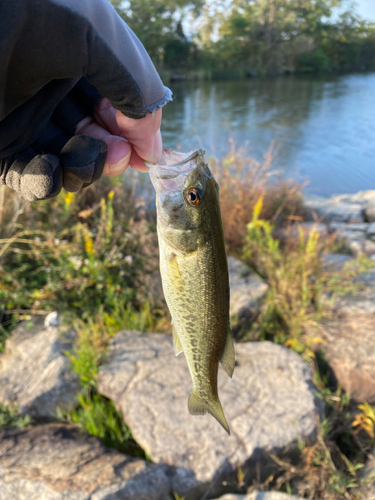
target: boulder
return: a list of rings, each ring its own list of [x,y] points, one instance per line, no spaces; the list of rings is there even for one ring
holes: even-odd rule
[[[370,223],[374,223],[375,221],[375,204],[374,202],[370,202],[364,209],[363,212],[364,218],[366,221]]]
[[[342,269],[346,263],[353,260],[353,257],[349,255],[345,254],[331,253],[327,253],[322,256],[322,261],[324,265],[327,269],[332,270],[338,271]]]
[[[91,436],[83,435],[76,427],[60,424],[50,424],[21,430],[17,429],[0,429],[0,500],[156,500],[165,500],[169,497],[170,482],[163,467],[149,464],[142,460],[132,458],[103,446],[99,440]]]
[[[273,237],[280,240],[280,241],[284,241],[288,238],[300,238],[300,231],[302,231],[306,239],[313,229],[321,237],[326,238],[331,231],[330,227],[323,223],[307,222],[303,223],[296,223],[288,227],[281,227],[276,229],[273,234]]]
[[[228,257],[228,263],[230,287],[230,316],[235,320],[253,319],[259,311],[260,303],[265,296],[268,290],[268,286],[260,276],[253,272],[241,261],[233,257]]]
[[[193,482],[197,485],[215,480],[237,467],[256,460],[269,452],[277,452],[296,443],[297,439],[304,438],[314,441],[317,434],[317,417],[321,409],[321,402],[316,400],[311,368],[296,354],[283,347],[269,342],[235,344],[236,365],[232,381],[220,368],[218,386],[220,398],[232,433],[229,437],[211,415],[193,416],[188,413],[187,402],[192,384],[184,355],[174,357],[171,336],[153,333],[144,334],[134,331],[122,331],[115,336],[110,346],[107,362],[99,369],[98,380],[99,392],[112,400],[121,412],[135,439],[155,463],[168,463],[184,471],[191,471],[188,484],[184,484],[183,477],[172,488],[182,495],[191,488]]]
[[[344,317],[349,315],[355,318],[358,315],[368,314],[371,318],[375,311],[375,270],[361,274],[358,276],[353,284],[357,284],[360,290],[355,293],[349,293],[345,295],[336,295],[331,302],[330,306],[334,315]]]
[[[323,338],[324,342],[325,357],[337,381],[356,402],[364,402],[375,403],[375,314],[357,312],[353,314],[340,314],[332,320],[324,320],[314,332],[310,332],[311,336]]]
[[[308,219],[313,220],[317,217],[319,219],[323,219],[324,222],[336,221],[337,222],[346,222],[359,223],[363,222],[363,214],[362,216],[363,205],[357,202],[346,200],[340,196],[336,197],[326,198],[318,196],[305,196],[303,202],[303,204],[306,210],[306,215]]]
[[[367,232],[367,238],[369,238],[371,240],[375,240],[375,222],[373,223],[367,224],[367,229],[366,234]]]
[[[36,417],[54,417],[57,409],[71,410],[76,404],[76,396],[80,388],[78,377],[70,370],[70,361],[64,353],[71,349],[75,334],[73,329],[63,335],[63,326],[44,327],[43,319],[34,319],[31,324],[25,321],[19,324],[6,342],[5,353],[0,354],[0,403],[6,404],[17,403],[20,413],[28,413]]]
[[[375,203],[375,190],[365,190],[363,191],[359,191],[353,194],[349,194],[333,195],[332,198],[335,201],[345,203],[357,203],[365,207],[371,204]]]
[[[373,448],[372,452],[360,474],[360,485],[359,498],[362,500],[375,500],[375,448]]]

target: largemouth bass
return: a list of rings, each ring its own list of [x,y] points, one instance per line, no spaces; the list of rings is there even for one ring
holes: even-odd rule
[[[191,154],[183,154],[165,148],[160,162],[156,165],[148,164],[148,171],[156,191],[157,225],[160,254],[160,267],[164,294],[172,317],[174,350],[176,355],[184,352],[192,379],[193,387],[188,400],[188,409],[192,415],[211,413],[228,433],[230,432],[218,395],[217,384],[219,361],[228,375],[232,377],[235,360],[234,350],[229,321],[229,281],[227,260],[219,201],[219,187],[204,160],[204,150],[199,150]]]

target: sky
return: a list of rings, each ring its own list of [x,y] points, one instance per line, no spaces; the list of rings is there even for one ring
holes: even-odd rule
[[[358,12],[360,16],[366,19],[371,21],[375,21],[375,0],[357,0]]]

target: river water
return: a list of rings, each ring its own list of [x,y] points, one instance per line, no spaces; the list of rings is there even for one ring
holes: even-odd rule
[[[305,192],[327,196],[340,193],[352,193],[366,189],[375,189],[375,73],[321,77],[298,77],[292,76],[269,79],[255,79],[243,81],[180,83],[171,84],[175,99],[163,109],[163,119],[162,132],[165,145],[172,148],[179,146],[186,152],[198,147],[204,147],[208,153],[220,157],[229,152],[230,148],[228,140],[232,138],[239,146],[245,145],[249,155],[261,160],[273,143],[276,154],[273,168],[282,169],[285,177],[308,182]]]

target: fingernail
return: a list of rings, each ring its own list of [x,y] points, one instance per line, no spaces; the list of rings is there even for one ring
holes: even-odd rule
[[[155,137],[153,148],[153,163],[157,163],[160,159],[162,155],[162,150],[163,146],[161,133],[160,129],[159,129]]]
[[[126,169],[129,165],[130,158],[131,154],[131,151],[130,153],[116,163],[114,164],[108,165],[108,168],[112,175],[113,174],[119,174],[126,170]]]

